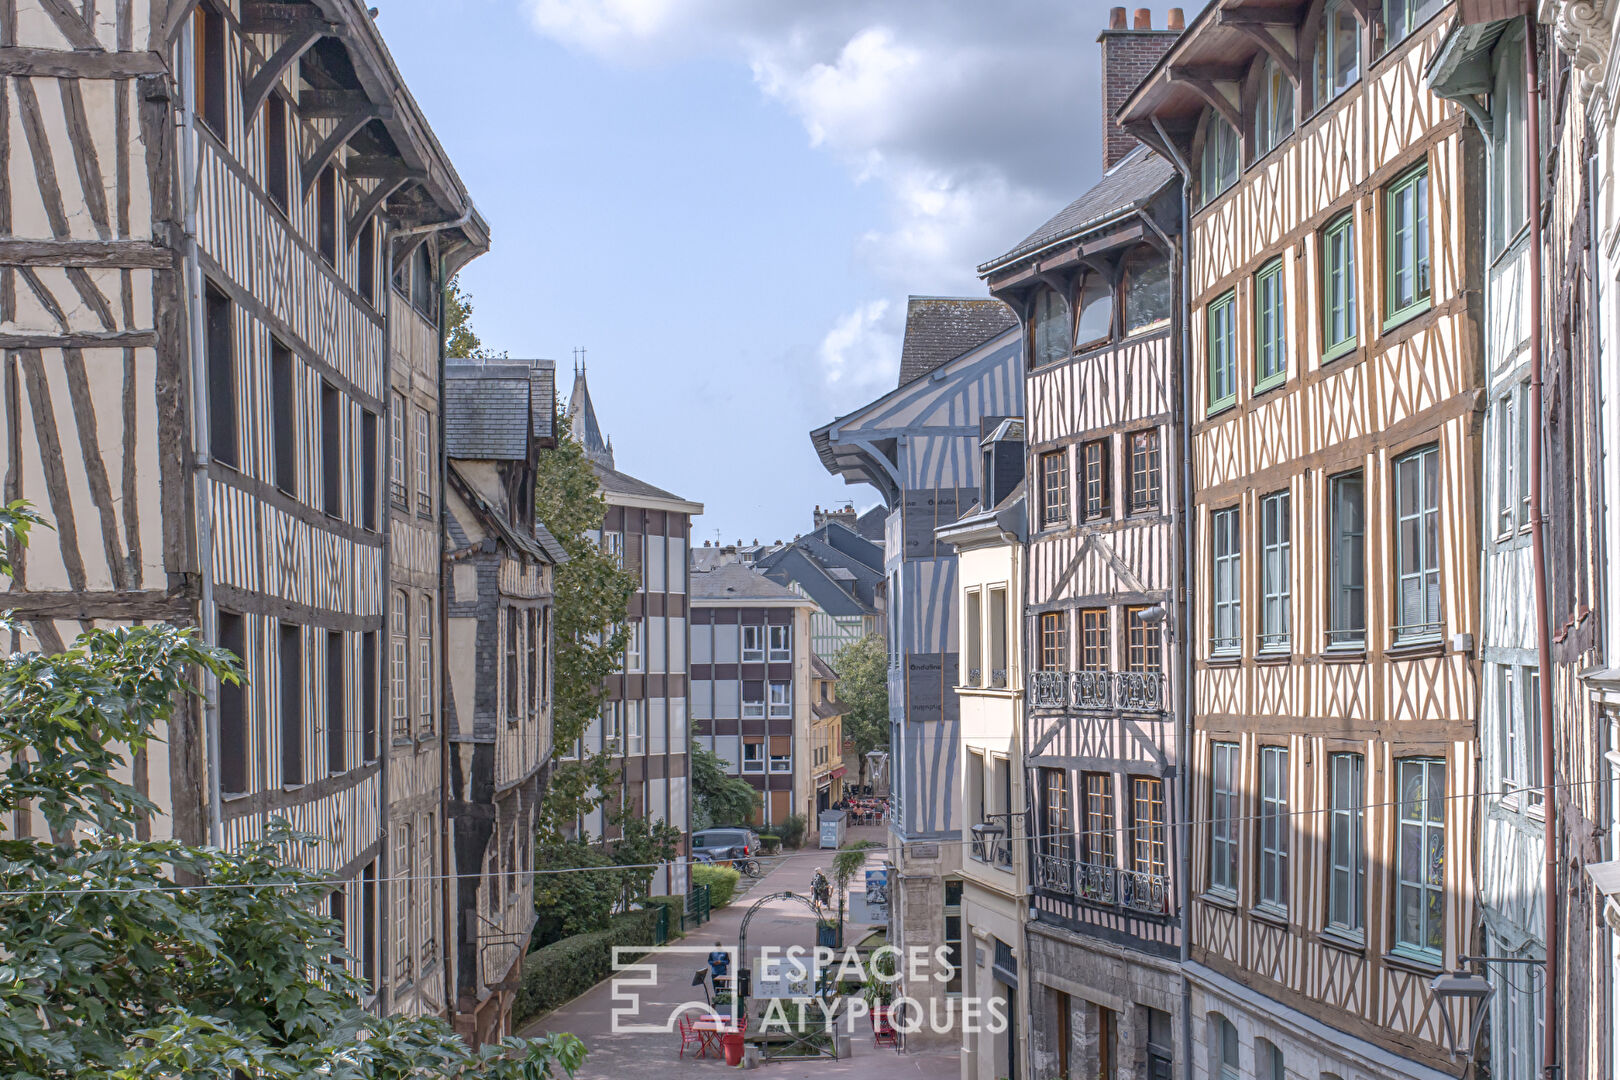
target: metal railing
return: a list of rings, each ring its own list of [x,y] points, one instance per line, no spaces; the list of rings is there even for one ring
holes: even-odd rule
[[[1111,905],[1117,903],[1118,870],[1110,865],[1081,862],[1076,864],[1076,891],[1080,898],[1092,903]]]
[[[1034,874],[1033,887],[1044,892],[1074,898],[1095,905],[1121,908],[1164,917],[1171,913],[1170,882],[1166,876],[1124,869],[1106,863],[1095,863],[1044,853],[1036,853],[1033,866]]]
[[[1125,870],[1120,872],[1121,889],[1119,901],[1122,907],[1157,915],[1166,915],[1170,913],[1169,882],[1166,876],[1135,871]]]
[[[1028,693],[1031,708],[1100,712],[1163,712],[1166,707],[1166,676],[1160,672],[1081,671],[1031,671]]]
[[[1008,687],[1008,674],[1006,669],[993,669],[991,673],[991,687],[1000,689]]]
[[[1069,896],[1075,896],[1075,861],[1066,857],[1037,852],[1034,863],[1034,887],[1044,891]]]
[[[977,687],[981,685],[982,670],[976,667],[968,669],[966,686]]]

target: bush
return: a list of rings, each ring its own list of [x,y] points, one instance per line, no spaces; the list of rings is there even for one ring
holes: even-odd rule
[[[714,909],[726,906],[731,901],[741,876],[740,872],[730,867],[703,865],[697,865],[692,868],[691,877],[693,886],[709,885],[710,907]]]
[[[530,953],[523,961],[521,983],[514,1005],[514,1022],[519,1024],[536,1015],[556,1008],[589,989],[613,973],[613,951],[615,946],[639,947],[638,955],[653,947],[657,913],[655,909],[644,909],[614,916],[607,929],[568,937]]]
[[[648,896],[644,902],[648,910],[652,910],[656,915],[656,907],[663,906],[669,908],[668,934],[672,938],[683,935],[683,918],[685,910],[685,896],[665,896]]]
[[[806,832],[806,820],[802,815],[792,814],[783,820],[779,828],[779,832],[786,847],[797,848],[801,846]]]

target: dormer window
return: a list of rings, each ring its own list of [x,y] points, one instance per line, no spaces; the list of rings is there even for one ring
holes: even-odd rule
[[[1349,2],[1341,1],[1326,5],[1316,41],[1314,57],[1315,103],[1318,108],[1325,105],[1358,80],[1360,72],[1360,25]]]
[[[1255,158],[1260,158],[1282,142],[1294,129],[1293,87],[1276,61],[1269,58],[1263,68],[1254,109]]]
[[[1206,117],[1201,170],[1200,174],[1202,201],[1207,203],[1235,182],[1239,171],[1239,158],[1238,136],[1236,130],[1221,117],[1212,111]]]
[[[1036,298],[1032,328],[1032,366],[1039,367],[1058,362],[1069,355],[1070,307],[1065,298],[1055,290],[1046,287]]]
[[[1095,272],[1089,272],[1083,278],[1077,292],[1078,310],[1076,322],[1075,349],[1081,351],[1103,344],[1112,336],[1112,330],[1114,289],[1112,284],[1107,278]]]
[[[1158,329],[1169,324],[1172,302],[1172,290],[1168,260],[1156,250],[1147,246],[1138,246],[1128,254],[1125,261],[1124,284],[1125,331],[1127,335]]]

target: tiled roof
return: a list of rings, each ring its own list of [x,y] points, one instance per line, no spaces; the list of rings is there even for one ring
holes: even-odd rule
[[[1147,205],[1175,175],[1170,163],[1145,146],[1138,146],[1108,171],[1096,185],[1034,231],[1012,250],[981,265],[977,270],[984,275],[999,266],[1099,223],[1108,218]]]
[[[593,467],[604,492],[643,497],[683,501],[679,496],[608,467],[593,459]]]
[[[929,297],[913,296],[908,299],[907,318],[900,366],[899,385],[904,385],[961,356],[1015,325],[1017,320],[1011,309],[997,299],[966,297]]]
[[[446,363],[444,414],[447,456],[464,460],[526,460],[530,438],[549,438],[553,427],[554,367],[552,361],[453,360]]]
[[[695,570],[690,575],[689,592],[694,603],[709,600],[802,600],[796,594],[741,563],[721,564],[709,570]]]

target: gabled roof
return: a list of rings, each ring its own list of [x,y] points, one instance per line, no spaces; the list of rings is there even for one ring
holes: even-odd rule
[[[769,603],[773,606],[810,606],[810,602],[741,563],[719,564],[708,570],[694,570],[689,577],[689,595],[694,604],[745,601],[759,603]]]
[[[1015,314],[1001,301],[989,298],[910,296],[908,300],[906,327],[902,351],[898,386],[902,386],[979,346],[1017,323]]]
[[[531,439],[547,440],[552,436],[554,399],[554,363],[548,360],[454,360],[446,361],[444,415],[447,456],[463,460],[528,460]]]
[[[533,535],[527,535],[510,525],[502,514],[490,504],[472,483],[466,479],[452,462],[449,468],[449,481],[464,502],[487,528],[494,532],[510,548],[544,562],[560,564],[569,560],[566,551],[544,525],[535,522]]]
[[[702,513],[702,506],[651,484],[613,469],[593,460],[592,465],[599,483],[611,502],[617,497],[619,501],[633,501],[639,503],[671,504],[662,508],[692,514]]]
[[[859,535],[881,547],[885,540],[888,508],[879,503],[861,514],[857,520],[857,531]]]

